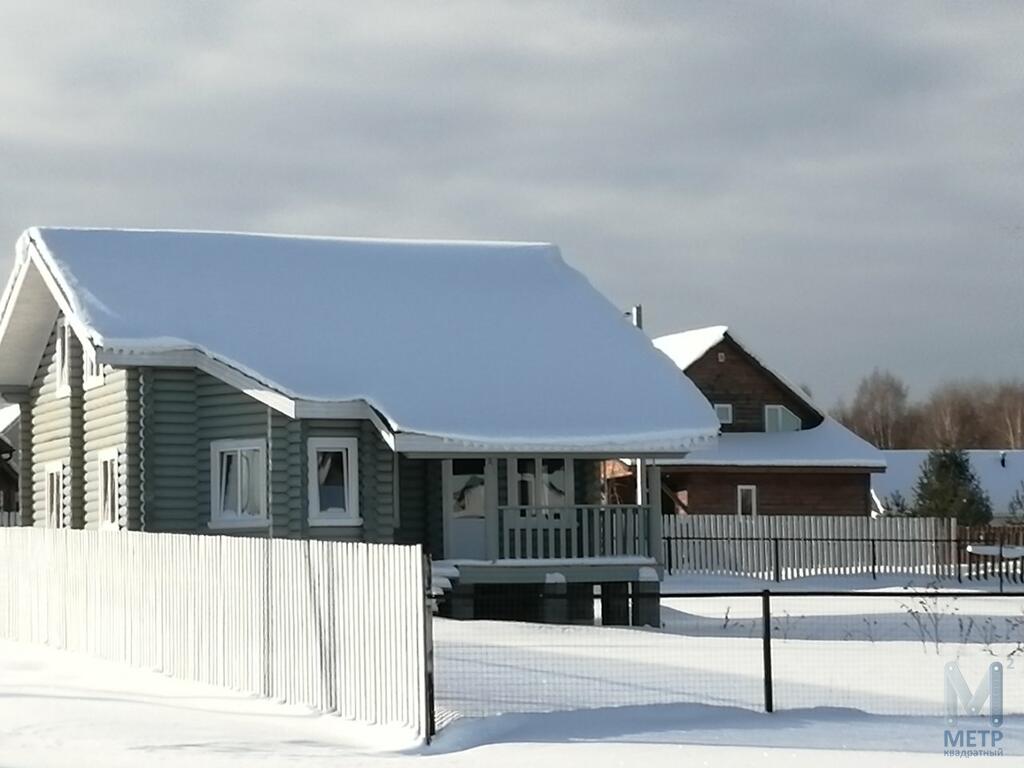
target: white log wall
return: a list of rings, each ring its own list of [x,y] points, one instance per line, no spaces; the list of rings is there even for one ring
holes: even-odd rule
[[[163,672],[169,675],[302,704],[363,723],[405,727],[424,739],[428,729],[426,623],[423,562],[421,547],[321,541],[103,531],[0,528],[0,637],[43,644]]]

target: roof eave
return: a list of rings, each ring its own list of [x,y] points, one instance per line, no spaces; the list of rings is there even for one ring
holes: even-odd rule
[[[717,436],[713,433],[696,432],[684,435],[666,436],[611,436],[602,439],[568,437],[562,440],[548,440],[540,441],[526,437],[509,436],[504,438],[484,437],[452,437],[400,431],[396,436],[396,450],[407,454],[423,456],[484,455],[504,455],[522,453],[545,455],[571,455],[576,457],[615,458],[624,456],[647,458],[676,458],[696,448],[714,444]]]

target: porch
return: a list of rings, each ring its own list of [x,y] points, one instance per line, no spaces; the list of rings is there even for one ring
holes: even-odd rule
[[[605,503],[596,460],[576,457],[496,457],[483,459],[449,459],[442,462],[444,556],[434,562],[434,586],[442,614],[454,618],[482,618],[590,624],[596,621],[619,625],[659,625],[659,585],[662,572],[661,516],[645,492],[651,480],[645,472],[638,504]]]
[[[642,473],[637,504],[606,503],[598,460],[576,457],[518,456],[471,459],[446,459],[441,462],[443,556],[437,559],[476,566],[513,564],[518,568],[531,561],[550,570],[552,566],[658,566],[661,560],[661,514],[647,494],[647,487],[659,487],[658,468],[652,466]]]

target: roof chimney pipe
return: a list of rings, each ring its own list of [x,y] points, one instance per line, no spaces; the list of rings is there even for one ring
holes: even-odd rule
[[[629,314],[632,323],[636,328],[643,329],[643,309],[641,304],[635,304],[630,308]]]

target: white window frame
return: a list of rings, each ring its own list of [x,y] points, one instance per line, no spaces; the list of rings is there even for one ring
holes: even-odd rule
[[[715,403],[713,407],[715,411],[716,417],[722,425],[731,425],[733,422],[733,405],[730,403]],[[720,415],[720,410],[721,408],[724,415]]]
[[[207,526],[211,529],[231,529],[264,528],[269,526],[267,492],[266,441],[261,439],[224,439],[210,442],[210,521]],[[220,507],[220,490],[221,454],[239,452],[244,450],[257,450],[259,454],[259,463],[262,481],[261,485],[260,508],[261,516],[224,515]],[[241,472],[242,464],[239,460],[238,482],[242,483]]]
[[[120,494],[120,451],[116,448],[110,448],[99,452],[97,456],[97,489],[99,528],[109,530],[121,530],[119,498]],[[112,477],[108,478],[106,473],[112,468],[113,472]],[[106,482],[109,478],[113,482]],[[107,495],[112,493],[112,497]]]
[[[65,466],[62,461],[46,463],[44,470],[44,503],[45,525],[49,528],[65,528],[64,509],[64,474]],[[51,494],[51,478],[56,478],[56,493]]]
[[[95,348],[91,345],[83,344],[83,390],[89,390],[103,385],[105,380],[105,373],[104,366],[98,362]]]
[[[575,488],[574,461],[571,456],[561,455],[517,455],[507,459],[506,488],[508,506],[515,507],[527,506],[519,496],[519,485],[520,475],[518,471],[518,459],[532,459],[535,463],[534,483],[539,478],[543,477],[543,467],[542,460],[547,459],[559,459],[564,461],[566,482],[566,500],[563,507],[575,507]],[[538,508],[545,508],[545,505],[538,505]],[[534,497],[538,495],[534,488]]]
[[[736,509],[736,513],[738,517],[744,517],[742,510],[742,501],[744,491],[751,491],[751,513],[750,518],[755,518],[758,516],[757,489],[756,485],[745,484],[737,486]]]
[[[56,398],[62,398],[70,396],[71,390],[71,339],[73,331],[70,324],[66,318],[61,318],[58,322],[54,356],[55,360]]]
[[[766,404],[764,407],[764,431],[773,433],[799,431],[802,427],[802,422],[798,415],[785,406],[780,404]],[[784,414],[789,414],[796,422],[798,426],[795,430],[783,430],[781,427]],[[770,429],[769,413],[777,414],[777,420],[779,429]]]
[[[321,437],[307,439],[308,521],[309,526],[358,526],[363,524],[359,509],[358,439],[353,437]],[[319,480],[317,474],[317,454],[322,451],[343,451],[345,455],[345,476],[346,508],[320,511]]]

